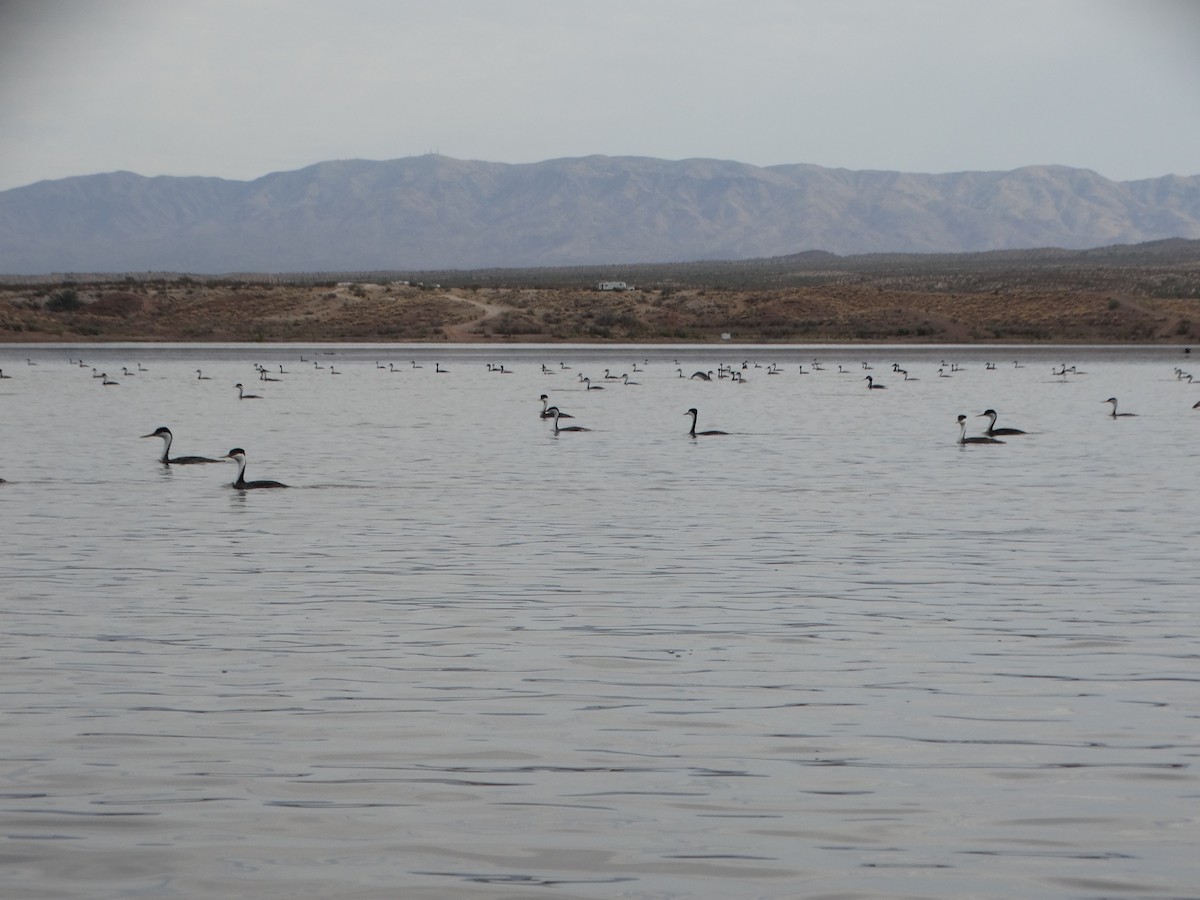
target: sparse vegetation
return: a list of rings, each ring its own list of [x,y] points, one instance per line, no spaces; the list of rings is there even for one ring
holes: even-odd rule
[[[949,256],[889,256],[842,258],[822,254],[743,262],[620,268],[620,277],[645,288],[618,293],[595,291],[594,284],[618,274],[609,269],[551,269],[472,272],[363,273],[223,278],[119,275],[64,283],[30,277],[0,285],[0,341],[62,340],[66,334],[90,340],[537,341],[714,341],[727,331],[739,342],[907,341],[914,342],[1093,342],[1190,340],[1200,298],[1200,241],[1178,241],[1099,251],[1047,251]]]

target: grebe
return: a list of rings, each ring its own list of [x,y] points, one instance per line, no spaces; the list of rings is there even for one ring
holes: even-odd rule
[[[548,395],[542,394],[539,399],[543,402],[543,409],[539,416],[542,418],[553,418],[555,414],[550,411],[550,408],[548,402]],[[558,415],[562,418],[574,418],[572,415],[564,413],[560,411]]]
[[[157,428],[155,432],[140,436],[144,438],[161,437],[164,441],[164,448],[160,462],[165,465],[178,464],[182,465],[187,464],[216,463],[220,460],[197,456],[186,456],[171,458],[169,454],[173,438],[171,430],[165,426]]]
[[[238,465],[238,472],[236,480],[232,483],[232,487],[239,490],[273,488],[284,488],[288,485],[269,480],[245,481],[244,476],[246,465],[245,451],[240,448],[233,448],[222,458],[233,459]]]
[[[692,379],[698,378],[705,381],[712,381],[712,372],[695,371],[690,377]]]
[[[196,372],[199,380],[213,380],[208,376],[203,376],[201,369],[197,369]]]
[[[629,380],[629,376],[627,373],[622,376],[623,383],[627,386],[636,386],[640,384],[639,382],[631,381]]]
[[[995,428],[995,423],[998,415],[995,410],[989,408],[977,417],[988,417],[990,420],[988,428],[984,432],[987,436],[1010,435],[1018,435],[1027,434],[1023,430],[1012,428]]]
[[[958,415],[958,422],[960,429],[960,436],[957,442],[961,445],[972,444],[1002,444],[1006,442],[988,436],[977,436],[967,437],[965,432],[967,419],[966,415]]]
[[[875,383],[875,382],[872,376],[869,375],[864,378],[868,383],[868,389],[886,389],[886,385]]]
[[[100,377],[101,377],[103,386],[114,386],[119,385],[119,382],[111,379],[106,374],[102,373]]]
[[[590,378],[585,377],[581,379],[584,384],[585,382],[585,390],[604,390],[604,387],[599,385],[592,385]]]
[[[696,427],[698,412],[696,408],[690,408],[684,414],[692,416],[692,422],[689,434],[690,437],[714,435],[727,435],[727,432],[716,430],[709,430],[697,432]]]
[[[1112,411],[1110,415],[1114,418],[1123,417],[1134,417],[1138,414],[1128,412],[1120,413],[1116,410],[1118,402],[1116,397],[1110,397],[1104,402],[1112,404]]]
[[[12,376],[6,375],[4,374],[2,369],[0,369],[0,379],[11,379]]]
[[[435,372],[440,374],[444,373],[448,373],[448,370],[444,370],[440,368],[440,363],[435,363]]]
[[[559,426],[559,419],[562,415],[559,409],[552,405],[548,410],[554,418],[555,433],[566,432],[587,432],[592,430],[585,427],[574,425],[562,427]]]
[[[620,380],[620,376],[610,374],[610,370],[606,368],[604,371],[604,380],[610,380],[608,381],[616,380]]]
[[[251,399],[261,399],[260,395],[245,393],[242,383],[238,383],[234,386],[238,389],[240,400]]]

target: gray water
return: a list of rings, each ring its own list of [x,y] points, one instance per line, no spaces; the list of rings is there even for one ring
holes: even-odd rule
[[[727,898],[1199,897],[1200,722],[1196,475],[1200,388],[1175,377],[1189,361],[1179,349],[787,347],[17,347],[0,347],[0,516],[5,540],[0,579],[0,892],[7,898]],[[163,424],[175,431],[174,455],[248,451],[247,478],[281,479],[288,491],[233,491],[234,464],[162,467],[160,440],[139,438]],[[992,407],[1027,434],[993,446],[959,446],[956,418]],[[591,432],[558,434],[539,414],[544,392]],[[744,383],[679,379],[684,374],[748,360]],[[605,367],[640,383],[586,391],[576,375],[602,381]],[[688,438],[688,407],[725,436]],[[864,360],[888,390],[866,389]],[[1111,418],[1107,396],[1136,417]],[[236,381],[264,398],[238,401]],[[92,365],[121,383],[102,388]],[[255,362],[282,380],[257,381]]]

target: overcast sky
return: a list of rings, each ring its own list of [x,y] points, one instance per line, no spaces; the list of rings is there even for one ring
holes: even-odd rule
[[[451,0],[0,0],[0,189],[69,176],[128,169],[143,175],[206,175],[245,180],[330,159],[389,159],[435,152],[461,159],[521,163],[593,154],[728,159],[759,165],[810,163],[831,167],[928,172],[1003,170],[1044,163],[1088,168],[1115,180],[1200,174],[1200,1],[1171,0]]]

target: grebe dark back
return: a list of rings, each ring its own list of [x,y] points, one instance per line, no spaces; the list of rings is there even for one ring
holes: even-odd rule
[[[155,432],[140,436],[144,438],[160,437],[164,440],[163,454],[159,461],[165,465],[177,464],[182,465],[220,462],[220,460],[199,456],[184,456],[172,458],[169,455],[173,438],[172,432],[166,426],[157,428]]]
[[[875,382],[872,376],[868,375],[863,379],[868,382],[868,389],[886,389],[886,386]]]
[[[245,451],[241,448],[232,448],[224,458],[233,459],[238,465],[238,474],[231,487],[240,490],[278,488],[287,488],[286,484],[269,480],[245,481],[244,476],[246,465]]]
[[[243,384],[238,383],[234,386],[238,389],[240,400],[251,399],[261,399],[261,396],[256,394],[249,394],[244,392]]]
[[[684,414],[692,416],[692,422],[689,434],[690,437],[703,436],[728,435],[728,432],[717,430],[696,431],[696,425],[698,416],[698,412],[696,408],[690,408]]]
[[[1118,411],[1118,403],[1117,398],[1111,397],[1103,402],[1112,404],[1112,410],[1110,416],[1114,418],[1123,417],[1134,417],[1138,414],[1128,412],[1120,413]]]
[[[543,402],[543,409],[539,416],[542,418],[554,418],[554,413],[550,411],[550,409],[548,402],[548,395],[542,394],[539,399]],[[575,418],[571,415],[560,411],[558,415],[562,418]]]
[[[990,421],[988,427],[984,433],[989,436],[1007,435],[1006,436],[1027,434],[1023,430],[1012,428],[995,428],[995,423],[998,415],[995,410],[989,408],[982,413],[977,417],[988,417]]]
[[[988,436],[975,436],[967,437],[965,432],[967,419],[966,415],[959,415],[957,420],[960,427],[960,436],[957,442],[961,445],[974,444],[1002,444],[1006,442]]]
[[[592,430],[585,427],[575,425],[559,427],[559,419],[562,415],[559,409],[555,406],[551,406],[548,410],[552,415],[554,419],[555,433],[566,432],[587,432]]]

